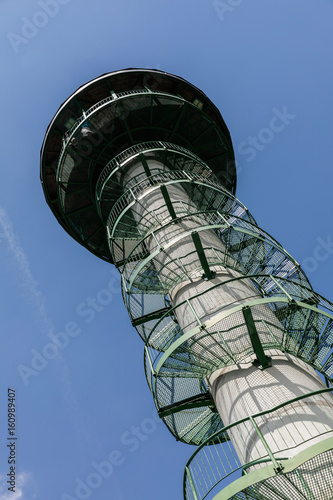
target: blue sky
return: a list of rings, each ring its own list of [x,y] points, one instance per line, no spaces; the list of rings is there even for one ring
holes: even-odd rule
[[[155,422],[153,401],[145,380],[143,365],[143,344],[131,326],[119,292],[119,280],[113,268],[90,254],[67,235],[58,224],[45,202],[39,179],[39,154],[46,128],[59,106],[78,86],[103,73],[130,67],[156,68],[181,76],[202,89],[221,111],[232,136],[239,171],[237,196],[251,211],[260,225],[277,239],[303,265],[315,290],[332,301],[333,242],[332,215],[333,116],[332,109],[333,68],[331,59],[333,0],[220,0],[168,0],[121,0],[88,2],[84,0],[0,0],[1,132],[2,158],[0,192],[0,275],[2,348],[0,354],[0,500],[73,500],[78,485],[96,479],[97,468],[112,456],[114,471],[104,469],[105,478],[94,488],[80,490],[80,496],[94,500],[171,499],[182,498],[183,469],[194,448],[176,442],[163,424]],[[15,494],[7,491],[7,387],[15,388],[17,408],[17,477]],[[91,299],[101,299],[104,288],[112,291],[112,301],[87,317],[80,314]],[[48,350],[49,335],[65,332],[68,343],[56,352]],[[53,359],[40,358],[44,351]]]

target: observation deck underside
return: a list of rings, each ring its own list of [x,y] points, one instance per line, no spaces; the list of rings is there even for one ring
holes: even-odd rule
[[[183,79],[157,70],[129,69],[103,75],[82,86],[63,103],[48,127],[41,152],[41,179],[46,199],[57,220],[72,237],[102,259],[111,261],[105,238],[104,224],[97,212],[94,196],[97,179],[108,162],[127,148],[146,141],[167,141],[186,148],[206,162],[227,189],[234,194],[236,186],[236,173],[233,150],[229,132],[219,111],[203,92]]]

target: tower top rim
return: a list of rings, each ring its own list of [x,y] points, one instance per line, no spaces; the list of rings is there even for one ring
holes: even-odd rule
[[[137,68],[129,68],[103,74],[83,84],[74,91],[59,107],[47,128],[40,154],[40,176],[45,198],[53,213],[62,227],[73,237],[82,244],[80,240],[73,232],[63,211],[59,197],[59,184],[63,179],[58,178],[58,163],[63,151],[65,138],[76,125],[84,126],[85,117],[95,108],[106,101],[109,106],[118,100],[145,99],[144,93],[157,96],[157,100],[173,100],[173,109],[177,106],[190,108],[195,120],[182,121],[180,125],[175,123],[178,129],[171,142],[191,150],[205,162],[221,180],[222,185],[235,195],[236,188],[236,171],[233,148],[230,134],[220,112],[206,94],[183,78],[157,69]],[[184,135],[179,131],[187,128],[191,131],[188,136],[199,138],[202,134],[198,132],[200,122],[206,122],[204,139],[191,147],[190,142],[184,143]],[[167,138],[155,136],[153,140],[167,140]],[[98,256],[104,258],[99,252],[95,252]],[[151,140],[148,134],[146,140]]]

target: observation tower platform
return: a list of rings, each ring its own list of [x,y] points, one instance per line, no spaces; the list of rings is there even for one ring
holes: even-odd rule
[[[98,212],[95,199],[96,185],[101,173],[111,160],[122,161],[121,154],[129,148],[147,142],[168,142],[187,149],[207,163],[228,190],[235,194],[236,186],[236,171],[232,144],[229,132],[219,111],[203,92],[183,79],[157,70],[137,69],[128,69],[102,75],[77,89],[60,107],[47,130],[41,152],[41,180],[46,200],[58,221],[70,235],[94,254],[105,260],[112,261],[105,239],[104,224]]]
[[[315,292],[300,265],[277,241],[258,225],[249,210],[235,197],[236,173],[233,148],[229,132],[219,111],[203,92],[183,79],[157,70],[128,69],[103,75],[82,86],[62,104],[48,127],[41,151],[41,180],[47,202],[58,221],[73,238],[98,257],[115,265],[121,274],[122,295],[132,323],[144,342],[145,374],[159,415],[176,439],[198,447],[186,465],[184,479],[184,500],[264,500],[331,500],[333,488],[333,304]]]

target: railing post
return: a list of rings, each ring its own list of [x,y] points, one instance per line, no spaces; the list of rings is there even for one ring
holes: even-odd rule
[[[278,463],[271,450],[268,444],[260,430],[253,417],[251,416],[250,415],[249,419],[251,422],[258,435],[266,450],[269,456],[272,461],[276,473],[280,473],[283,471],[283,467],[281,463]]]
[[[191,488],[193,494],[194,500],[198,500],[198,496],[197,496],[194,484],[193,479],[191,475],[190,471],[188,467],[185,467],[186,473],[188,477]]]

